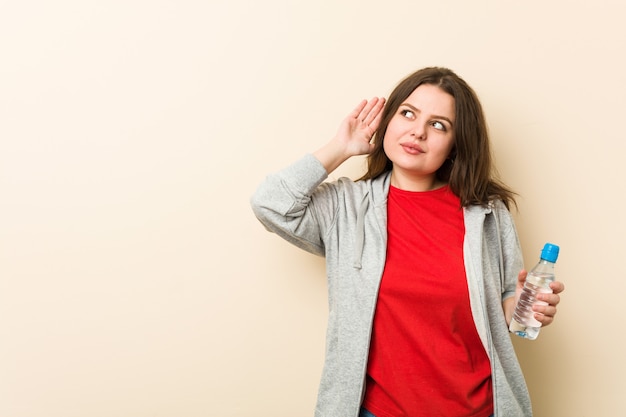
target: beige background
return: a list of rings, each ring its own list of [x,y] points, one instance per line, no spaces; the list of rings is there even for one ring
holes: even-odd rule
[[[533,342],[515,341],[538,417],[626,416],[623,380],[626,368],[624,335],[624,213],[626,82],[624,8],[620,0],[322,1],[33,0],[0,4],[0,417],[312,416],[322,361],[326,314],[324,261],[293,248],[262,229],[250,211],[247,199],[264,176],[319,146],[333,135],[341,118],[362,98],[387,94],[402,77],[425,65],[451,66],[477,90],[486,108],[501,176],[521,194],[517,223],[528,267],[533,265],[545,240],[562,245],[557,272],[567,286],[556,323]],[[353,160],[334,175],[358,176],[363,160]]]

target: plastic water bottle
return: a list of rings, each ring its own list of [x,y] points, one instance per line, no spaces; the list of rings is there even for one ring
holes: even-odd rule
[[[541,323],[534,318],[534,313],[531,307],[536,304],[547,305],[547,303],[542,301],[537,301],[536,297],[538,293],[553,293],[549,284],[555,280],[554,266],[559,254],[559,246],[550,243],[546,243],[541,253],[540,261],[537,264],[528,274],[519,300],[509,327],[509,331],[521,337],[532,340],[536,339],[540,331]]]

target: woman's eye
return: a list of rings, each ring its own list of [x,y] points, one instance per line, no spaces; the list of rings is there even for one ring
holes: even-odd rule
[[[436,129],[444,131],[446,130],[444,124],[438,121],[433,121],[432,124],[432,126]]]
[[[413,111],[406,109],[402,109],[400,113],[405,117],[410,119],[414,118],[414,115]]]

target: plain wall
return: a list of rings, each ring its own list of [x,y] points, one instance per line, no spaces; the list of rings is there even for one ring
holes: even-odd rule
[[[330,140],[342,118],[363,98],[387,95],[401,78],[420,67],[435,65],[451,67],[478,91],[488,117],[496,161],[502,178],[520,194],[517,224],[528,268],[534,264],[546,240],[562,245],[556,273],[566,286],[555,324],[543,330],[537,341],[515,341],[538,417],[626,416],[623,394],[626,363],[623,331],[625,285],[623,191],[626,176],[624,122],[626,107],[624,6],[617,0],[339,1],[246,0],[222,1],[44,1],[2,2],[0,15],[0,417],[312,416],[322,364],[327,308],[323,259],[299,251],[263,229],[250,211],[248,199],[263,177]],[[359,176],[364,160],[355,158],[332,175]]]

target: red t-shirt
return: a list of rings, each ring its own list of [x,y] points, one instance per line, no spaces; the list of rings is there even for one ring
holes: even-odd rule
[[[367,374],[366,393],[363,406],[378,417],[487,417],[493,413],[493,406],[490,363],[477,332],[471,313],[463,256],[464,221],[459,199],[446,187],[426,192],[410,192],[391,187],[388,199],[388,235],[387,258],[379,292],[373,327]]]

